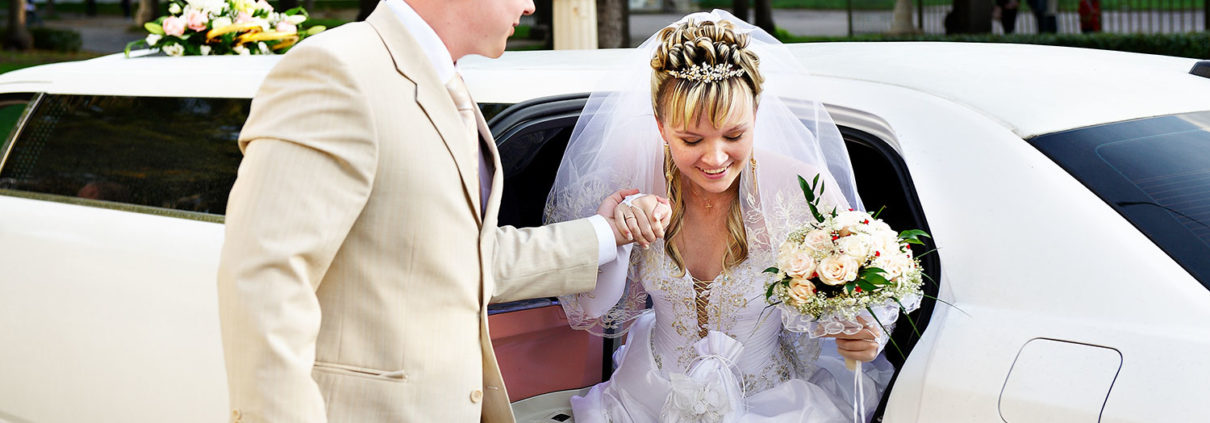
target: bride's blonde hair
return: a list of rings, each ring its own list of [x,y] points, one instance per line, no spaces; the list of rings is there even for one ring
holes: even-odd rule
[[[754,109],[758,103],[763,81],[758,69],[759,59],[755,53],[747,48],[749,40],[748,34],[735,32],[732,23],[726,20],[699,22],[690,21],[664,28],[658,35],[660,43],[651,61],[652,73],[651,83],[652,101],[655,118],[666,125],[685,127],[704,118],[717,128],[742,106],[750,103]],[[684,210],[684,200],[681,185],[682,175],[675,165],[670,154],[666,150],[664,166],[672,215],[665,237],[665,250],[683,274],[686,270],[682,256],[673,241],[682,229]],[[747,240],[739,201],[734,201],[730,206],[727,224],[730,240],[723,262],[724,269],[733,267],[748,258]]]

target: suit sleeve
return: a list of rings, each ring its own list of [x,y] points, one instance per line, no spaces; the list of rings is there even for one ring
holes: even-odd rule
[[[538,227],[519,229],[509,226],[497,228],[492,267],[495,284],[495,290],[491,300],[496,303],[531,298],[557,296],[592,290],[597,278],[599,249],[596,231],[586,218]]]
[[[253,101],[251,111],[239,139],[244,155],[228,204],[224,241],[218,275],[219,311],[232,414],[244,422],[326,422],[324,400],[311,375],[321,314],[315,290],[368,199],[377,161],[373,119],[345,62],[313,42],[296,47],[270,72]]]

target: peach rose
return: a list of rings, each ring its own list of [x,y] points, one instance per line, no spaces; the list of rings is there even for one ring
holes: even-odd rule
[[[853,257],[846,255],[837,255],[827,257],[820,261],[817,271],[820,279],[823,283],[833,286],[842,285],[856,279],[859,266],[859,264]]]
[[[813,283],[806,279],[795,278],[791,280],[787,293],[792,299],[800,303],[806,303],[810,298],[814,297],[816,289]]]
[[[833,240],[831,234],[823,230],[815,230],[808,232],[804,238],[803,245],[808,248],[817,251],[831,251]]]
[[[809,250],[801,249],[790,256],[786,273],[792,277],[797,278],[802,278],[807,279],[812,277],[815,272],[817,263]]]
[[[207,24],[210,22],[205,13],[202,12],[195,9],[191,9],[186,12],[185,19],[187,27],[195,31],[203,31],[207,29]]]
[[[276,30],[277,32],[286,33],[292,34],[297,32],[297,28],[295,25],[285,21],[277,23]]]
[[[179,36],[183,35],[186,26],[186,22],[178,17],[173,16],[165,19],[162,23],[162,28],[166,35],[175,36]]]

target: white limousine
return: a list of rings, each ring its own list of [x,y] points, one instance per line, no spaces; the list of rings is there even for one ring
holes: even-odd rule
[[[790,48],[816,76],[816,86],[847,141],[865,204],[885,204],[888,224],[928,230],[938,251],[925,256],[925,270],[939,282],[928,289],[956,307],[927,302],[911,317],[924,336],[901,324],[895,335],[907,357],[888,349],[888,359],[899,369],[874,419],[889,422],[1189,422],[1210,420],[1210,116],[1210,63],[1181,58],[1080,49],[1015,45],[936,43],[793,44]],[[0,148],[0,422],[217,422],[226,419],[227,401],[216,307],[215,275],[227,196],[241,156],[234,143],[257,87],[277,59],[273,57],[113,57],[44,66],[0,74]],[[502,223],[535,226],[571,129],[597,77],[611,70],[626,51],[510,52],[499,60],[466,59],[461,67],[498,140],[507,177]],[[491,306],[493,337],[518,418],[524,422],[570,421],[566,396],[609,377],[613,343],[568,329],[554,298]]]

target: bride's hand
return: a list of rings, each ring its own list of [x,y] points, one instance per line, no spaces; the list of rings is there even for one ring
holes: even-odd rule
[[[861,318],[864,328],[856,334],[848,335],[842,333],[831,336],[835,338],[839,354],[845,358],[863,362],[869,362],[874,360],[877,356],[880,345],[878,340],[879,328],[875,325],[871,325],[868,320]]]
[[[625,224],[618,224],[615,220],[616,210],[626,206],[621,204],[626,197],[638,193],[639,189],[624,189],[616,192],[605,198],[598,209],[597,214],[603,217],[610,225],[615,238],[616,245],[621,246],[630,243],[633,239]]]
[[[626,228],[628,233],[638,235],[634,240],[645,249],[652,243],[664,237],[665,229],[671,218],[671,209],[666,199],[653,195],[645,195],[631,201],[629,206],[621,203],[614,211],[615,224]]]

